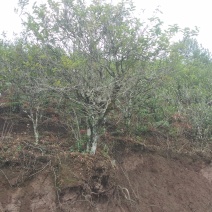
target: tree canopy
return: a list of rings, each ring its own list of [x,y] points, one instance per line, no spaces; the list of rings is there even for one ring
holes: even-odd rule
[[[28,1],[19,0],[19,4],[23,15],[22,17],[25,28],[22,38],[13,43],[2,40],[0,48],[1,54],[1,63],[0,78],[5,81],[0,86],[4,88],[8,86],[15,88],[19,101],[19,106],[27,105],[26,113],[32,122],[37,143],[39,143],[38,123],[42,116],[43,109],[48,105],[47,99],[53,96],[59,102],[67,102],[65,108],[61,113],[65,113],[66,120],[76,140],[80,140],[80,129],[87,128],[86,151],[95,154],[98,142],[108,119],[115,112],[121,114],[126,131],[135,132],[154,127],[169,126],[170,118],[174,113],[180,113],[192,127],[193,135],[206,140],[211,138],[211,95],[209,91],[211,87],[211,57],[210,53],[199,45],[193,37],[198,32],[188,29],[180,29],[176,24],[165,29],[161,20],[155,14],[147,20],[142,20],[134,15],[135,9],[131,1],[123,0],[116,4],[112,4],[105,1],[94,0],[89,3],[84,1],[66,0],[57,1],[48,0],[46,4],[38,5],[34,3],[31,14],[24,10]],[[178,42],[173,42],[172,38],[179,33],[184,37]],[[206,113],[200,112],[203,108]]]

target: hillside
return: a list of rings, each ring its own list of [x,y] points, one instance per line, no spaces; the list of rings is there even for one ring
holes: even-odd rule
[[[1,129],[0,152],[1,159],[0,164],[0,212],[48,212],[75,211],[79,212],[90,211],[119,211],[172,212],[183,211],[188,212],[192,211],[203,212],[208,212],[212,211],[212,173],[211,156],[202,152],[197,152],[190,154],[165,148],[161,144],[166,141],[156,136],[147,137],[145,142],[141,143],[136,142],[129,138],[118,136],[120,137],[104,136],[101,141],[110,146],[110,151],[106,152],[99,148],[95,156],[90,155],[86,153],[71,152],[64,144],[65,135],[62,131],[60,139],[56,135],[57,133],[53,127],[53,122],[50,128],[43,128],[43,142],[38,145],[33,144],[33,135],[31,127],[22,116],[18,119],[13,117],[13,121],[6,119],[6,113],[1,113],[0,125]],[[8,124],[13,122],[13,126]]]
[[[176,24],[168,25],[160,18],[161,11],[157,9],[149,18],[144,13],[138,17],[133,1],[83,0],[50,0],[40,4],[36,2],[31,7],[27,0],[20,0],[15,10],[20,16],[23,27],[21,35],[11,40],[4,32],[0,38],[0,212],[69,212],[97,211],[114,212],[178,212],[212,212],[212,85],[212,54],[197,42],[198,28],[191,29],[187,27],[183,28]]]

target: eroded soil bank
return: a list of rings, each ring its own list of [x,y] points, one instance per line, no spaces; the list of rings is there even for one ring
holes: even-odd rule
[[[117,153],[114,153],[114,158],[99,153],[95,156],[77,153],[70,153],[58,161],[50,158],[40,157],[34,160],[34,167],[32,172],[27,168],[28,164],[23,165],[18,163],[8,162],[1,165],[0,174],[0,212],[59,212],[63,211],[78,212],[90,211],[125,212],[131,211],[150,212],[181,212],[185,211],[208,212],[212,212],[212,165],[210,165],[210,160],[204,160],[196,156],[195,157],[185,156],[178,154],[172,154],[152,152],[146,150],[132,151],[125,147]],[[33,166],[32,157],[30,166]]]

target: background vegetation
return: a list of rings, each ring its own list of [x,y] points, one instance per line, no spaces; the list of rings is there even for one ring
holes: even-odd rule
[[[74,139],[78,150],[95,154],[98,143],[102,134],[106,133],[108,123],[112,123],[116,132],[122,132],[126,135],[135,136],[141,136],[148,133],[155,132],[174,137],[187,137],[192,141],[204,146],[212,141],[212,62],[210,52],[200,46],[195,39],[197,31],[186,28],[182,29],[175,25],[165,29],[162,22],[155,14],[146,21],[134,16],[135,8],[130,1],[124,0],[114,5],[103,1],[92,1],[89,5],[83,1],[65,0],[57,1],[49,0],[47,4],[34,5],[30,14],[25,11],[26,1],[20,1],[20,10],[25,28],[22,37],[10,42],[5,37],[0,40],[0,88],[2,96],[6,95],[10,97],[10,105],[12,113],[24,112],[32,123],[35,139],[35,144],[39,144],[39,126],[47,109],[53,107],[55,113],[59,114],[61,121]],[[176,37],[182,38],[176,42]]]

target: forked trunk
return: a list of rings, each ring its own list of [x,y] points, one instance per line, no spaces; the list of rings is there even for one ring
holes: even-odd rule
[[[39,143],[39,139],[38,124],[38,119],[41,117],[38,117],[42,115],[39,114],[39,106],[36,110],[35,114],[34,115],[32,108],[30,111],[30,115],[27,116],[31,119],[33,125],[33,129],[35,138],[35,143],[37,144]]]

